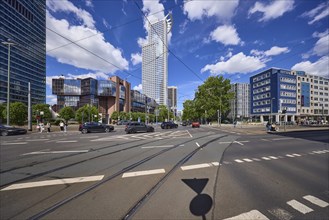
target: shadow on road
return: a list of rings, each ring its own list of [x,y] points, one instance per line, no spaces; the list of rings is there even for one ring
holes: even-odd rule
[[[324,129],[312,130],[293,131],[281,132],[274,132],[268,133],[275,136],[280,136],[296,138],[304,139],[312,141],[317,141],[327,143],[329,143],[329,129],[327,128],[322,128]]]

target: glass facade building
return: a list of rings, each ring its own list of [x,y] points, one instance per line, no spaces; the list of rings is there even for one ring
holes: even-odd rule
[[[144,45],[142,49],[142,81],[143,93],[155,100],[158,103],[162,105],[168,105],[167,100],[168,72],[168,53],[167,36],[171,29],[172,23],[172,18],[170,13],[163,19],[154,23],[150,24],[148,32],[149,33],[148,44]]]
[[[250,84],[244,83],[234,83],[236,84],[231,84],[231,92],[234,92],[234,98],[230,103],[230,108],[231,110],[228,117],[233,119],[234,120],[238,119],[239,120],[245,118],[249,118],[250,116]]]
[[[28,100],[28,83],[31,82],[31,98],[32,104],[45,103],[46,99],[46,47],[45,43],[46,37],[45,25],[46,21],[46,2],[43,0],[2,0],[0,2],[0,62],[0,102],[7,102],[8,63],[8,56],[9,50],[8,46],[2,43],[10,40],[15,44],[10,47],[10,102],[24,102],[27,106]]]

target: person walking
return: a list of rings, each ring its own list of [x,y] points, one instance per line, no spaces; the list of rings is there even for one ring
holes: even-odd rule
[[[40,133],[42,133],[44,129],[44,124],[41,122],[39,125],[40,129]]]
[[[67,125],[68,127],[67,122],[65,122],[64,125],[64,131],[66,134],[67,130]]]
[[[62,120],[59,125],[60,127],[60,131],[63,132],[64,130],[64,124]]]
[[[47,133],[51,133],[50,132],[51,125],[50,122],[47,122],[46,129],[47,127]]]

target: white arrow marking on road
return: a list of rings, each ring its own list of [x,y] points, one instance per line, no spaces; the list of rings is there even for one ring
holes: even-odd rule
[[[155,174],[165,173],[165,170],[163,169],[153,169],[155,170],[150,170],[142,171],[132,172],[124,173],[122,176],[122,178],[132,177],[141,176]]]
[[[90,151],[88,150],[78,150],[74,151],[40,151],[28,153],[22,154],[22,156],[29,155],[44,154],[53,154],[68,153],[85,153]]]
[[[295,200],[290,200],[292,201],[288,201],[287,204],[291,206],[291,207],[304,214],[308,213],[313,211],[314,210],[305,205]]]
[[[329,204],[329,203],[326,202],[313,196],[309,195],[305,196],[303,198],[309,201],[314,204],[319,206],[323,208],[327,207]]]
[[[252,210],[252,211],[244,213],[241,214],[233,217],[224,219],[225,220],[238,220],[245,219],[262,220],[270,220],[267,217],[257,210]]]
[[[42,181],[25,183],[18,184],[14,184],[0,190],[1,191],[29,188],[46,186],[57,185],[67,184],[78,183],[96,181],[98,181],[103,179],[104,175],[100,175],[100,176],[78,177],[74,178],[70,178],[53,180]]]

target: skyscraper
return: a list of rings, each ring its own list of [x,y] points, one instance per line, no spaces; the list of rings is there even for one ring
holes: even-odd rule
[[[168,104],[169,106],[167,107],[177,107],[177,87],[175,86],[168,86]]]
[[[172,17],[169,13],[165,18],[154,23],[149,25],[148,35],[148,43],[142,47],[142,81],[143,93],[149,97],[153,98],[158,104],[163,105],[167,105],[168,95],[167,96],[168,74],[168,53],[167,36],[171,29],[172,25]]]
[[[9,77],[10,99],[10,103],[15,102],[19,102],[28,103],[28,82],[31,82],[31,98],[32,104],[41,103],[45,103],[46,99],[46,51],[45,47],[46,37],[46,32],[45,28],[46,22],[46,2],[43,0],[26,1],[22,0],[1,0],[0,3],[0,86],[0,102],[7,102],[7,98],[8,66],[10,66]],[[10,65],[8,65],[8,59],[10,56]],[[15,43],[9,46],[8,42]]]
[[[231,92],[234,92],[234,99],[231,100],[230,104],[230,108],[231,110],[228,117],[233,119],[234,120],[242,120],[245,118],[249,118],[250,116],[250,84],[246,83],[234,83],[236,84],[231,84]]]

